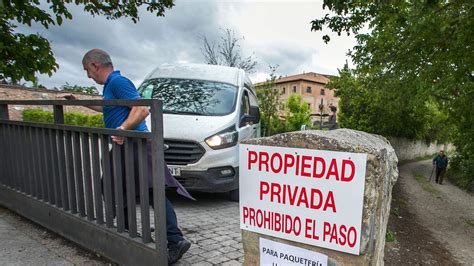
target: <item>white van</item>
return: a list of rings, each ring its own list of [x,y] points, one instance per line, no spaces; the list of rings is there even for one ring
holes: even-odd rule
[[[164,128],[165,160],[174,176],[190,191],[215,192],[230,192],[230,200],[238,200],[239,170],[238,143],[243,140],[260,136],[260,114],[257,98],[251,82],[247,74],[241,69],[230,67],[200,64],[179,64],[177,65],[164,65],[157,68],[147,77],[138,89],[143,98],[148,99],[153,98],[162,100],[164,113]],[[150,129],[149,119],[147,123]]]

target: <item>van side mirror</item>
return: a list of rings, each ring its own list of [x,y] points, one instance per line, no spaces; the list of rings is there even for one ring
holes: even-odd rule
[[[250,116],[253,117],[254,117],[254,121],[251,122],[255,123],[259,123],[260,121],[260,111],[258,106],[251,106],[250,109]]]
[[[256,124],[260,122],[260,111],[258,106],[250,106],[250,113],[247,115],[245,115],[242,117],[240,125],[243,126],[247,124]]]

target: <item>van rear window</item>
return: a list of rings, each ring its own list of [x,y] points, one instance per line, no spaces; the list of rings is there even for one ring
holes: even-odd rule
[[[163,113],[204,115],[209,116],[217,116],[230,114],[234,111],[237,93],[237,88],[232,85],[224,83],[209,81],[185,79],[157,78],[144,81],[138,90],[142,97],[146,99],[159,99],[163,101]]]

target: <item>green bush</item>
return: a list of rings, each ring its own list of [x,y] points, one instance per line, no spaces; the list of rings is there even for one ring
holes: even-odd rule
[[[86,126],[87,120],[87,115],[85,115],[81,113],[75,113],[70,112],[72,113],[65,113],[64,116],[64,123],[68,125],[85,126]]]
[[[102,114],[97,114],[95,115],[91,115],[87,116],[87,122],[86,122],[89,127],[104,127],[103,116]]]
[[[474,156],[469,157],[461,153],[457,153],[449,157],[449,168],[446,174],[449,180],[451,181],[459,187],[466,190],[473,192],[474,190],[474,177],[470,175],[474,172]]]
[[[92,127],[104,127],[103,118],[103,114],[90,115],[86,115],[82,113],[76,112],[68,112],[64,114],[64,123],[67,125],[81,126]],[[45,111],[38,109],[29,109],[22,112],[23,116],[23,121],[28,122],[54,123],[54,117],[52,112]]]
[[[30,122],[32,122],[53,123],[54,120],[53,115],[51,112],[44,111],[39,109],[27,109],[22,112],[23,116],[23,121]]]

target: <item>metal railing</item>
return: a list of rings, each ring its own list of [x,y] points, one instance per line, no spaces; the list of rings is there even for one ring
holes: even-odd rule
[[[166,225],[165,212],[165,196],[162,105],[158,100],[114,100],[110,101],[94,100],[35,100],[33,101],[0,101],[0,204],[93,251],[121,264],[132,265],[167,265]],[[64,125],[64,109],[65,105],[84,106],[150,106],[151,132],[128,131]],[[38,123],[9,120],[8,105],[53,105],[54,123]],[[125,142],[123,146],[112,143],[109,137],[113,136],[125,136]],[[154,204],[154,215],[150,217],[150,203]],[[151,223],[155,225],[154,237],[152,237]],[[149,199],[149,189],[153,192],[153,198]]]

